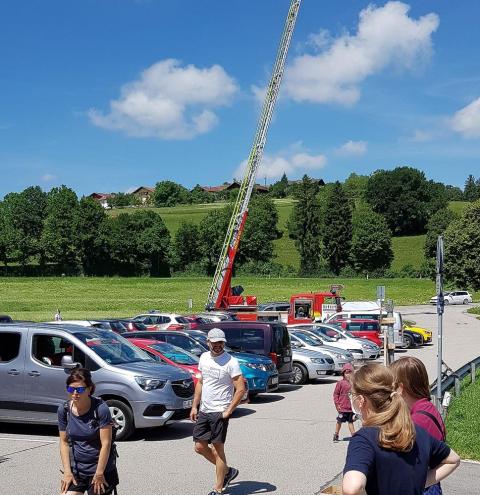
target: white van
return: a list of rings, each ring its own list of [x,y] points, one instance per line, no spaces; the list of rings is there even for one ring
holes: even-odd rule
[[[355,301],[342,304],[342,312],[338,312],[326,318],[325,323],[334,322],[340,320],[369,319],[373,319],[378,320],[380,315],[380,307],[376,302],[366,301]],[[394,340],[397,347],[404,347],[403,334],[403,322],[401,313],[395,311],[393,312],[394,324]],[[382,313],[383,317],[387,317],[387,311],[384,309]]]

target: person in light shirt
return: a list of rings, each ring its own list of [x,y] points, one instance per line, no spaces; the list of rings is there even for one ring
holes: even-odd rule
[[[228,466],[224,448],[230,416],[242,400],[245,390],[244,382],[238,361],[224,350],[226,340],[224,332],[220,329],[214,328],[208,332],[207,339],[210,351],[202,354],[200,358],[198,367],[202,376],[196,385],[195,392],[190,418],[195,424],[193,432],[195,451],[216,466],[216,476],[214,488],[208,495],[220,495],[230,482],[238,476],[238,469]]]

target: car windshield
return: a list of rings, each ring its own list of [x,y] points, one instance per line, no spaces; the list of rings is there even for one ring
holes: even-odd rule
[[[155,361],[149,355],[132,344],[126,339],[110,331],[98,330],[94,332],[84,332],[76,333],[75,336],[89,347],[100,357],[106,362],[113,365],[126,364],[136,362],[150,362]]]
[[[306,344],[317,347],[317,346],[321,346],[322,344],[321,340],[320,340],[313,335],[310,335],[304,332],[294,332],[293,335],[300,339],[300,340]]]
[[[177,364],[188,365],[197,365],[199,361],[197,357],[178,347],[166,343],[164,344],[153,344],[149,346],[153,349],[159,352],[168,359],[172,361]]]
[[[317,328],[312,328],[310,331],[322,339],[322,341],[329,342],[336,342],[336,339],[329,336],[325,333],[324,334],[324,330]]]

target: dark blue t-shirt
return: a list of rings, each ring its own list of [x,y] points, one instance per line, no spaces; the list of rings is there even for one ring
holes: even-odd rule
[[[350,440],[344,472],[355,470],[364,473],[367,478],[366,491],[368,495],[421,495],[424,491],[428,469],[437,467],[450,454],[450,448],[444,443],[432,437],[421,427],[415,426],[416,432],[416,440],[411,452],[396,452],[382,448],[378,444],[378,427],[362,427]]]
[[[71,410],[67,412],[63,404],[58,408],[58,421],[59,431],[66,431],[73,444],[73,459],[70,460],[74,473],[87,476],[94,475],[97,467],[101,447],[100,436],[100,429],[112,424],[112,418],[107,404],[100,399],[92,397],[90,410],[82,415],[78,416],[74,415]],[[114,459],[112,451],[104,472],[107,472],[114,468]],[[97,418],[95,418],[95,408],[97,408]]]

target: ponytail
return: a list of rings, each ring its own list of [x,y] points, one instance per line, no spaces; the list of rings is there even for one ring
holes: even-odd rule
[[[415,441],[415,428],[411,418],[409,409],[403,398],[395,390],[393,374],[390,369],[378,364],[368,364],[359,369],[354,375],[352,386],[355,394],[362,395],[369,401],[371,410],[363,422],[364,426],[374,426],[379,428],[378,443],[382,448],[395,451],[406,452],[411,450]]]

